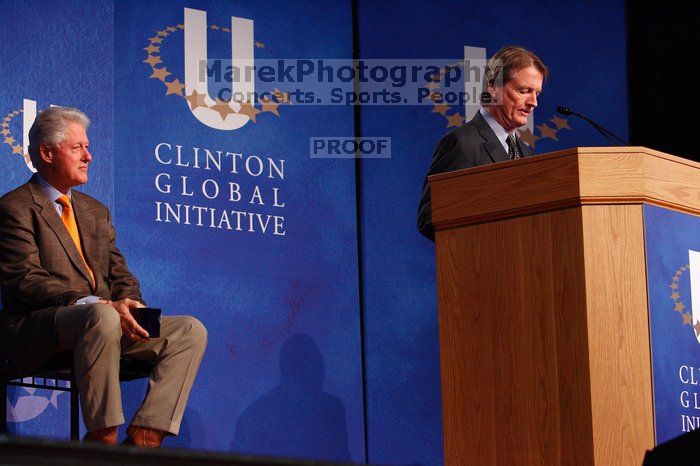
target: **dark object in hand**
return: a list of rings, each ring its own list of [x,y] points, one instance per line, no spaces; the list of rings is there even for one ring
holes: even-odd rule
[[[148,332],[150,338],[156,338],[160,337],[160,332],[161,316],[162,310],[159,308],[153,308],[146,307],[142,308],[133,309],[132,313],[138,324]]]

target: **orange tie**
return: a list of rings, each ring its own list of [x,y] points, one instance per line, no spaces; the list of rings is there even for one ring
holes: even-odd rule
[[[57,199],[57,201],[62,207],[62,220],[78,250],[91,276],[91,283],[94,287],[95,281],[93,272],[85,259],[82,249],[77,225],[70,201],[70,198],[64,194]]]

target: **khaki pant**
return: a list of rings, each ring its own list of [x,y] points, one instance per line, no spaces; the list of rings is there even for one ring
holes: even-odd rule
[[[119,377],[119,366],[121,354],[138,360],[158,362],[151,374],[146,395],[131,424],[178,435],[186,403],[206,346],[207,334],[205,327],[195,318],[187,316],[162,317],[161,336],[142,343],[137,343],[122,337],[119,315],[115,309],[105,304],[89,304],[63,307],[56,312],[56,327],[59,339],[58,351],[74,351],[75,375],[80,396],[84,423],[88,431],[124,424]]]

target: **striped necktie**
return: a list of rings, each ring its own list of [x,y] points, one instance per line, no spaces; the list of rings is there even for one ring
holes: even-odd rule
[[[506,140],[508,147],[508,154],[510,159],[518,159],[522,157],[518,145],[517,145],[515,136],[513,133],[509,133]]]

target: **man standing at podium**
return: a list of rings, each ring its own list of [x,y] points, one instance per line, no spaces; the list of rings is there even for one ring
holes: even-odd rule
[[[438,143],[434,152],[428,176],[436,174],[534,155],[532,150],[518,138],[515,130],[527,123],[528,117],[537,105],[537,100],[548,73],[547,68],[538,56],[523,48],[515,46],[506,46],[497,52],[489,61],[484,74],[483,91],[481,98],[482,106],[470,122],[449,132]],[[434,229],[432,224],[430,187],[426,175],[418,211],[418,229],[423,235],[434,241]]]

